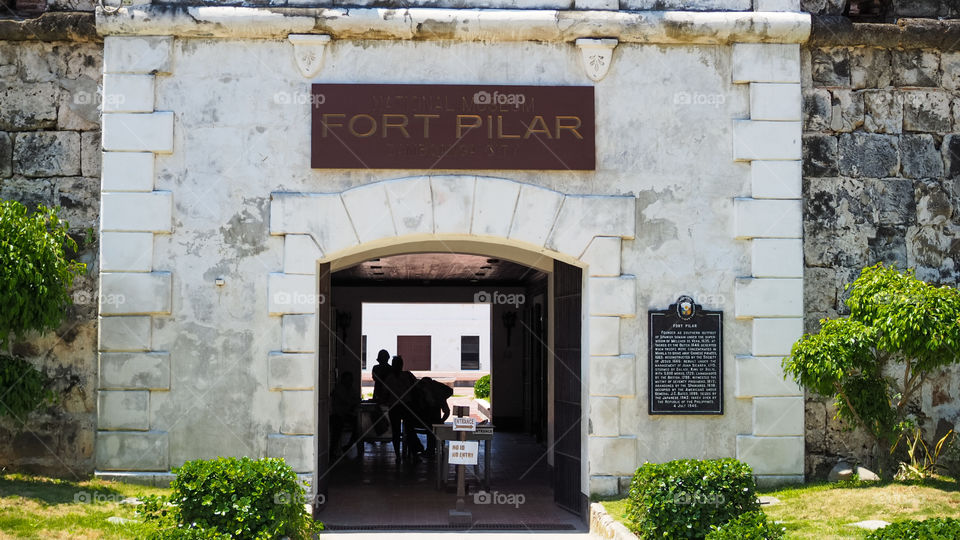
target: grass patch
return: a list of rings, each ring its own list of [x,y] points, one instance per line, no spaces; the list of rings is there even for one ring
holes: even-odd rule
[[[141,538],[153,530],[153,526],[140,523],[133,506],[119,504],[124,498],[170,493],[169,489],[132,485],[93,479],[77,481],[18,474],[1,474],[0,479],[0,538],[7,539],[47,538],[52,539],[106,539]],[[113,524],[106,520],[113,516],[139,521],[137,523]]]
[[[864,483],[858,482],[832,483],[816,483],[778,489],[760,490],[759,495],[773,496],[780,500],[779,504],[762,506],[771,521],[780,522],[787,529],[786,538],[820,540],[825,538],[838,539],[863,539],[867,533],[846,524],[866,520],[876,519],[892,522],[904,519],[919,519],[960,516],[960,485],[954,480],[940,477],[920,483]],[[625,518],[627,498],[597,498],[613,519],[623,522]]]
[[[821,483],[797,487],[763,491],[761,495],[773,495],[781,501],[780,505],[764,506],[765,511],[771,519],[782,522],[789,538],[819,540],[823,538],[860,539],[866,534],[846,524],[859,521],[876,519],[891,522],[904,519],[924,519],[934,517],[957,517],[960,513],[960,487],[954,480],[938,478],[919,483],[866,483],[850,482],[837,484]]]

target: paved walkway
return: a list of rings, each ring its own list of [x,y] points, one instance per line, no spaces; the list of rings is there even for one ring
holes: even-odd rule
[[[342,536],[346,540],[381,540],[386,537],[393,538],[426,539],[447,539],[460,538],[468,534],[472,540],[517,540],[522,538],[536,540],[555,538],[563,540],[586,539],[596,538],[587,533],[577,532],[565,533],[561,532],[501,533],[482,532],[474,533],[461,531],[455,532],[437,532],[405,531],[401,532],[379,531],[380,532],[368,533],[332,532],[322,534],[321,536],[334,535]]]

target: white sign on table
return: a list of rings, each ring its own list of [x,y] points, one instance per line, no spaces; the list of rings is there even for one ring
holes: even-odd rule
[[[456,465],[478,465],[479,441],[449,441],[449,463]]]
[[[460,431],[475,432],[477,427],[477,422],[475,418],[469,417],[453,417],[453,431]]]

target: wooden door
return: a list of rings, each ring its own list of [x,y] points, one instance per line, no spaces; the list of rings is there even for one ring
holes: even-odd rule
[[[581,492],[581,352],[582,272],[579,268],[555,260],[554,265],[554,399],[554,497],[557,505],[586,519],[586,499]]]
[[[404,364],[404,370],[411,371],[429,371],[431,368],[431,336],[428,335],[424,336],[397,336],[397,354],[403,358]]]
[[[334,366],[333,356],[337,340],[337,336],[333,327],[332,315],[331,278],[329,263],[321,263],[318,268],[318,303],[317,307],[318,331],[318,364],[316,385],[317,415],[316,445],[315,452],[317,463],[317,476],[314,488],[315,498],[314,517],[327,501],[329,481],[329,450],[330,446],[329,427],[331,381],[331,372]]]

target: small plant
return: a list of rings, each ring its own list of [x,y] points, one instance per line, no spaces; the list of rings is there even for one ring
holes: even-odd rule
[[[168,497],[147,497],[138,511],[149,521],[156,521],[162,533],[175,536],[161,536],[156,538],[219,538],[218,534],[237,539],[269,539],[287,537],[297,540],[310,538],[313,533],[323,528],[322,524],[313,521],[305,508],[305,493],[294,472],[282,459],[270,458],[255,460],[245,457],[190,461],[173,471],[177,476],[171,484],[174,493]]]
[[[490,397],[491,389],[491,378],[489,374],[480,377],[475,383],[474,388],[474,394],[477,399],[486,399]]]
[[[952,446],[952,443],[956,435],[952,429],[942,437],[934,446],[933,452],[923,440],[922,431],[918,426],[913,425],[909,428],[904,428],[900,436],[894,444],[891,453],[899,446],[900,442],[904,440],[909,462],[901,462],[896,476],[896,480],[923,480],[932,476],[941,466],[939,462],[944,450]]]
[[[908,520],[898,521],[868,534],[866,540],[953,540],[960,537],[960,520],[951,518],[932,518],[921,521],[917,520]]]
[[[719,526],[713,526],[711,532],[706,535],[705,540],[777,540],[783,537],[785,528],[769,522],[765,513],[761,511],[751,511],[743,514]]]
[[[752,470],[747,464],[734,459],[727,458],[714,460],[677,460],[661,464],[646,463],[636,471],[630,488],[626,514],[628,526],[642,538],[704,538],[716,526],[721,525],[745,513],[759,510]]]
[[[31,364],[21,357],[0,355],[0,405],[0,417],[11,417],[21,424],[25,423],[28,414],[46,404],[53,404],[57,397],[50,387],[54,381],[43,372],[38,370]]]

